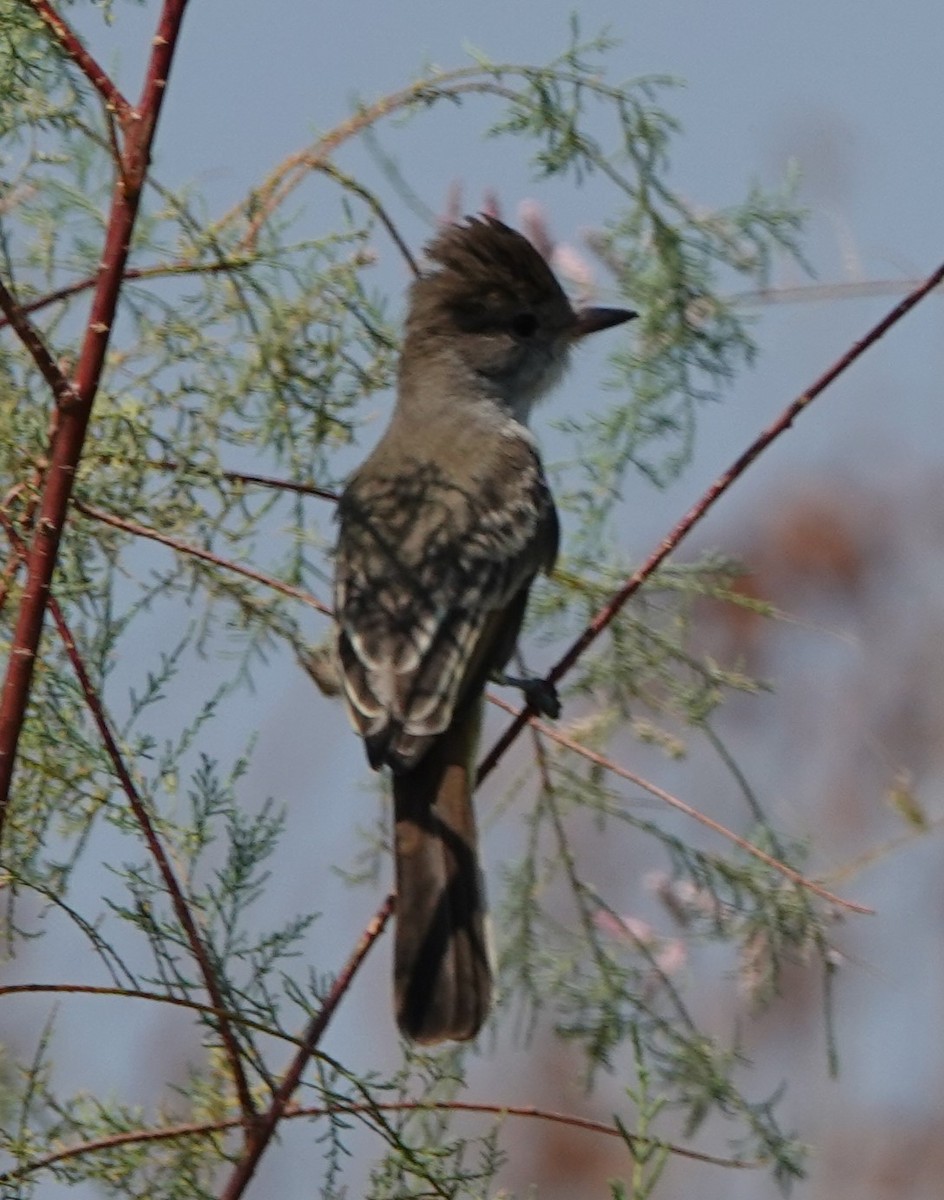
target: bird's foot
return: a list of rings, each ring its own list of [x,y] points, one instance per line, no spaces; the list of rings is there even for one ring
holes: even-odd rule
[[[561,705],[555,685],[547,680],[539,677],[520,678],[497,672],[492,678],[496,684],[515,688],[521,691],[528,706],[540,715],[553,719],[558,718],[561,712]]]

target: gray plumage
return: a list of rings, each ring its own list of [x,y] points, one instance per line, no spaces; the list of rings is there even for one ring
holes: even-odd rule
[[[622,310],[574,310],[544,259],[525,238],[492,218],[474,219],[442,231],[426,250],[433,267],[412,286],[393,420],[375,450],[351,478],[340,501],[335,593],[339,658],[348,706],[374,768],[387,764],[393,769],[398,902],[395,966],[398,1023],[405,1034],[422,1043],[473,1037],[489,1009],[492,983],[484,932],[484,897],[479,873],[471,792],[483,690],[490,675],[504,668],[513,651],[535,574],[552,569],[557,551],[559,525],[538,454],[526,424],[532,404],[562,375],[572,341],[586,333],[629,318]]]

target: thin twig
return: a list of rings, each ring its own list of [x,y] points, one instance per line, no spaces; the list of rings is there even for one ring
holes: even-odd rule
[[[419,267],[406,242],[379,199],[363,184],[339,168],[332,161],[324,160],[313,163],[313,168],[327,175],[361,198],[375,214],[386,230],[415,277],[420,274]]]
[[[137,268],[128,268],[124,274],[124,281],[187,275],[212,274],[232,271],[249,264],[252,260],[247,256],[239,256],[229,260],[222,260],[206,263],[195,263],[184,260],[174,263],[158,264]],[[86,291],[95,286],[99,277],[97,273],[81,279],[19,305],[21,313],[32,313]],[[5,315],[0,322],[0,329],[13,322]]]
[[[551,773],[547,747],[542,739],[543,729],[538,721],[529,722],[534,752],[541,783],[541,801],[537,813],[543,807],[548,811],[559,855],[587,942],[601,976],[607,981],[612,972],[594,931],[593,914],[586,902],[586,893],[578,872],[576,858],[564,825]],[[489,695],[490,700],[505,711],[510,711],[513,707],[501,698]],[[517,664],[521,675],[526,674],[520,655]]]
[[[338,493],[332,490],[305,483],[270,476],[226,470],[216,470],[188,464],[181,464],[174,460],[165,459],[160,461],[144,460],[142,466],[160,470],[177,471],[183,468],[188,472],[203,475],[210,479],[220,478],[235,482],[294,492],[299,494],[312,496],[334,502],[338,500]]]
[[[731,298],[736,302],[763,305],[805,303],[817,303],[826,301],[900,295],[922,285],[923,280],[909,279],[872,279],[786,286],[772,286],[736,292]]]
[[[664,789],[600,753],[591,749],[534,716],[525,716],[526,724],[558,744],[610,772],[634,784],[655,797],[729,840],[743,850],[786,878],[832,904],[859,914],[874,915],[873,908],[839,897],[821,885],[816,883]],[[489,693],[490,702],[516,718],[525,714],[525,710],[517,708],[498,696]]]
[[[497,96],[517,105],[524,101],[523,93],[499,82],[504,76],[516,77],[533,84],[535,69],[519,64],[504,63],[487,66],[476,64],[431,75],[362,107],[356,113],[309,146],[286,157],[251,196],[250,203],[241,202],[229,210],[215,225],[218,230],[242,217],[247,218],[248,228],[242,239],[242,245],[253,245],[262,225],[301,183],[312,170],[321,169],[338,147],[386,117],[439,96],[454,98],[469,94]],[[623,98],[619,89],[605,85],[597,80],[588,85],[588,81],[565,70],[552,69],[549,73],[559,82],[578,82],[583,86],[591,86],[596,93],[621,102]],[[633,188],[606,157],[586,147],[595,168],[609,178],[623,192],[633,195]]]
[[[332,610],[303,589],[287,583],[275,577],[229,560],[210,551],[197,547],[151,528],[115,515],[73,499],[73,507],[87,517],[135,535],[160,543],[178,552],[207,562],[243,576],[288,596],[301,601],[325,615],[332,616]]]
[[[190,998],[129,987],[64,983],[52,984],[26,983],[18,984],[0,985],[0,996],[30,994],[72,995],[144,1000],[189,1010],[199,1014],[228,1021],[232,1024],[296,1045],[302,1045],[302,1039],[260,1021],[254,1020],[230,1009],[223,1009]]]
[[[679,1157],[705,1164],[732,1169],[753,1170],[767,1166],[765,1159],[750,1160],[720,1157],[656,1139],[627,1133],[616,1126],[576,1115],[532,1106],[504,1105],[464,1101],[392,1101],[373,1104],[340,1103],[324,1106],[287,1104],[281,1116],[287,1118],[370,1114],[378,1111],[388,1113],[453,1111],[489,1115],[499,1118],[514,1117],[538,1120],[619,1139],[641,1149],[666,1150]],[[122,1146],[203,1136],[225,1132],[238,1126],[238,1119],[224,1119],[214,1121],[182,1123],[155,1129],[143,1129],[114,1134],[62,1149],[1,1174],[0,1184],[9,1183],[56,1164]]]
[[[549,672],[547,682],[553,684],[560,680],[615,618],[630,599],[720,498],[774,440],[789,429],[804,409],[917,304],[944,281],[944,264],[942,264],[845,353],[804,392],[788,405],[779,418],[760,434],[755,440],[708,489],[636,571],[599,611],[582,633]],[[486,777],[518,735],[534,711],[530,706],[525,706],[491,748],[479,768],[478,783]]]
[[[133,813],[162,878],[176,916],[189,945],[214,1008],[221,1014],[226,1012],[223,996],[206,946],[170,861],[158,836],[144,802],[137,790],[113,734],[101,700],[93,684],[62,612],[55,597],[49,596],[49,608],[61,640],[77,677],[94,723]],[[254,1105],[243,1067],[239,1045],[226,1016],[220,1015],[216,1024],[226,1050],[247,1132],[255,1115]]]
[[[220,1200],[238,1200],[251,1180],[261,1157],[272,1138],[280,1121],[287,1113],[291,1098],[300,1083],[303,1072],[340,1002],[349,989],[356,974],[371,948],[381,935],[393,911],[395,898],[390,894],[365,929],[348,962],[338,977],[319,1011],[312,1019],[303,1037],[301,1046],[289,1065],[267,1111],[259,1116],[252,1130],[248,1146],[242,1158],[237,1162],[231,1175],[220,1195]]]

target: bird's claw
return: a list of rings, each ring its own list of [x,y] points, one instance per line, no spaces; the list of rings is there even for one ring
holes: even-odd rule
[[[561,712],[561,704],[555,685],[546,679],[536,677],[520,678],[502,674],[494,675],[494,680],[498,685],[513,687],[521,691],[528,706],[540,715],[552,719],[557,719]]]

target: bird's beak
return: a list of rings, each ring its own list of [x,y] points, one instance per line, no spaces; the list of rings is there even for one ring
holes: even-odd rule
[[[587,307],[577,311],[572,335],[575,341],[591,333],[609,328],[624,323],[638,316],[636,312],[624,309],[597,307]]]

